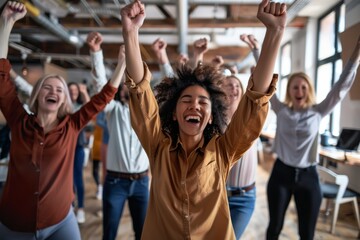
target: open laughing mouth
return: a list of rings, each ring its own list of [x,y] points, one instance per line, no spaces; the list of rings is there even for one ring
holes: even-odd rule
[[[54,97],[47,97],[46,100],[47,103],[53,104],[57,103],[57,99]]]
[[[198,116],[188,116],[184,119],[188,122],[191,123],[196,123],[194,124],[200,123],[200,117]]]

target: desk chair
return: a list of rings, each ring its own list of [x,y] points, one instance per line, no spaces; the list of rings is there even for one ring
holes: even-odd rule
[[[326,211],[328,211],[329,201],[334,201],[334,208],[332,222],[330,232],[334,235],[336,221],[337,221],[340,204],[349,202],[353,202],[358,227],[360,230],[360,223],[358,206],[357,199],[357,194],[349,189],[347,189],[348,181],[349,181],[348,176],[344,175],[339,175],[327,168],[318,165],[317,170],[319,174],[321,190],[322,190],[322,195],[327,201],[327,207]]]

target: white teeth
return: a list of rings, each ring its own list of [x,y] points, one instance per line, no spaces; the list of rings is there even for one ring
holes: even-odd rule
[[[187,121],[193,120],[200,121],[200,117],[198,116],[188,116],[184,119]]]
[[[48,97],[47,99],[46,97],[46,101],[48,101],[57,102],[57,99],[52,97]]]

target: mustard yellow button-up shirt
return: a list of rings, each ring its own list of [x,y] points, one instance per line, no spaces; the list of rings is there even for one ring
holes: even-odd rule
[[[149,205],[141,239],[157,240],[182,239],[200,239],[213,240],[235,239],[230,217],[226,189],[226,180],[231,167],[251,145],[259,135],[268,112],[268,102],[275,90],[275,84],[278,76],[275,75],[268,93],[264,94],[252,91],[253,82],[250,80],[248,89],[238,107],[229,126],[224,134],[215,136],[207,143],[201,141],[195,150],[187,157],[180,141],[172,142],[171,137],[162,130],[158,106],[150,85],[151,74],[145,63],[144,65],[145,73],[144,78],[137,86],[128,75],[126,83],[130,90],[130,108],[132,125],[149,157],[152,176]]]

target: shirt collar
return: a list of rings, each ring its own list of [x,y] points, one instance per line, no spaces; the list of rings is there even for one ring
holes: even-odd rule
[[[182,145],[182,144],[179,137],[178,137],[176,142],[173,143],[175,144],[171,144],[170,151],[174,151],[176,149],[180,147],[183,148]],[[195,149],[195,151],[196,151],[200,150],[198,151],[204,152],[205,146],[204,137],[203,137]],[[170,137],[169,134],[168,136]]]

